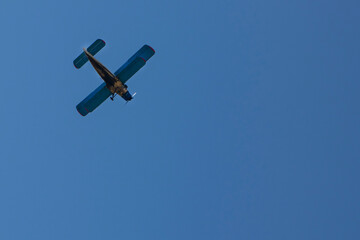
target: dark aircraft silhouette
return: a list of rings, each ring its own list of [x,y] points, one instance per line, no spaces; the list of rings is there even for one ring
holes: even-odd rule
[[[146,63],[156,52],[149,45],[145,45],[139,50],[123,65],[114,73],[111,72],[93,56],[105,46],[105,42],[99,38],[87,49],[83,48],[84,52],[77,57],[74,61],[74,66],[78,69],[80,68],[89,60],[93,67],[104,81],[104,83],[102,84],[91,93],[81,102],[76,107],[79,113],[84,116],[93,111],[103,102],[109,97],[112,101],[117,93],[120,96],[128,102],[132,100],[135,94],[131,95],[127,89],[128,88],[125,83],[139,70],[143,67]]]

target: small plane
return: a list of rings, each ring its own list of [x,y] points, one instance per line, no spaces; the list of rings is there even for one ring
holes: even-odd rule
[[[88,60],[100,76],[105,81],[76,106],[77,111],[83,116],[84,116],[93,111],[109,97],[113,101],[116,94],[119,95],[127,102],[132,100],[136,93],[132,95],[128,92],[128,87],[125,83],[139,70],[143,67],[146,63],[155,53],[154,49],[147,45],[145,45],[139,50],[124,64],[113,74],[93,56],[97,53],[105,46],[105,41],[98,39],[86,49],[84,47],[82,52],[73,62],[75,68],[80,69]]]

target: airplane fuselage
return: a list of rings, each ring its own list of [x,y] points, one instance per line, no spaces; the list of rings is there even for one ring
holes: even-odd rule
[[[117,94],[119,95],[127,101],[130,101],[132,98],[131,94],[127,91],[127,86],[125,85],[112,73],[103,65],[96,59],[85,49],[83,49],[90,62],[94,68],[100,76],[105,82],[107,87],[112,94]]]

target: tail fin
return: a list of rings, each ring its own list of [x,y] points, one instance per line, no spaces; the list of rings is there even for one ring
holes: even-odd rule
[[[87,48],[87,51],[93,55],[93,56],[101,50],[106,44],[103,40],[99,39],[96,40],[96,41]],[[82,67],[88,60],[87,55],[86,57],[85,52],[83,52],[73,61],[74,67],[78,69]]]

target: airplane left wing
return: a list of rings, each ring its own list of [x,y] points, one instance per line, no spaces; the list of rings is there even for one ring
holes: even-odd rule
[[[111,93],[106,86],[106,83],[104,82],[84,99],[84,100],[77,105],[76,108],[78,111],[82,116],[86,116],[88,113],[93,111],[111,95]]]

